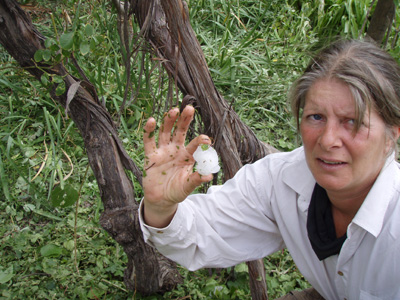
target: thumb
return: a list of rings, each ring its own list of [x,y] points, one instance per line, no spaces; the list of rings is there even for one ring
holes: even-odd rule
[[[206,175],[201,175],[197,172],[194,172],[189,176],[187,181],[185,184],[184,189],[187,194],[188,195],[193,192],[195,188],[199,186],[203,183],[211,181],[213,179],[213,175],[212,174]]]

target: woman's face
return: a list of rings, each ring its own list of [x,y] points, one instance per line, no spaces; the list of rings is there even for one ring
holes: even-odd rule
[[[388,153],[391,149],[391,144],[385,133],[385,123],[375,110],[366,113],[361,126],[357,132],[353,132],[356,115],[355,104],[349,88],[345,83],[335,79],[320,79],[312,85],[306,96],[305,104],[301,120],[300,129],[305,151],[307,163],[317,183],[327,190],[328,196],[333,195],[345,198],[362,194],[366,195],[372,186],[385,162]]]

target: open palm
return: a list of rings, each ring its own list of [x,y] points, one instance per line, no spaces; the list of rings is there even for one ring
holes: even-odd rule
[[[194,112],[194,108],[190,106],[186,106],[181,115],[178,108],[170,110],[164,117],[163,123],[159,131],[158,144],[156,144],[154,132],[156,124],[154,119],[150,118],[145,125],[144,144],[145,156],[143,186],[146,201],[161,208],[175,205],[184,200],[199,184],[212,180],[212,175],[200,176],[197,172],[193,172],[193,167],[195,162],[192,155],[200,144],[211,144],[210,139],[204,135],[200,135],[185,146],[186,133],[193,118]]]

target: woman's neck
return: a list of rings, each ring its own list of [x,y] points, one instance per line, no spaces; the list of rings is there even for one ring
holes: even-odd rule
[[[346,233],[348,225],[349,225],[355,216],[365,199],[370,189],[369,189],[357,194],[353,196],[336,195],[331,193],[327,191],[331,204],[331,208],[337,237],[341,237]]]

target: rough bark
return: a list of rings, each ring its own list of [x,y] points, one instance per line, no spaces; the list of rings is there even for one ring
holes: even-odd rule
[[[367,35],[377,42],[379,44],[381,44],[384,38],[386,33],[389,33],[395,14],[395,5],[393,0],[379,0],[377,4],[374,12],[372,16],[370,24],[367,31]]]
[[[216,150],[223,149],[219,153],[222,160],[225,179],[231,178],[243,164],[253,162],[276,150],[271,147],[259,141],[251,129],[242,122],[227,102],[217,90],[208,69],[206,61],[200,45],[190,24],[188,10],[185,2],[178,0],[164,0],[139,1],[135,0],[130,3],[140,26],[146,34],[146,38],[154,48],[163,62],[165,68],[175,79],[181,92],[185,95],[190,95],[194,97],[196,107],[200,114],[206,129],[205,133],[214,138]]]
[[[108,112],[99,102],[94,88],[89,82],[81,81],[80,86],[75,96],[68,106],[69,114],[83,136],[89,160],[90,165],[97,179],[101,197],[105,208],[100,221],[102,225],[118,243],[122,245],[128,256],[128,266],[125,272],[125,282],[128,288],[135,290],[143,294],[149,294],[169,290],[182,280],[173,262],[156,253],[154,249],[144,243],[138,222],[137,213],[138,204],[135,202],[133,184],[125,173],[126,169],[132,171],[140,183],[141,179],[141,172],[127,154],[122,145],[113,122]],[[70,75],[63,65],[45,66],[39,66],[33,61],[34,54],[37,50],[43,48],[44,37],[36,30],[29,18],[14,0],[0,0],[0,42],[9,53],[24,68],[39,80],[44,70],[52,74],[60,75],[64,77],[67,90],[72,84],[76,84],[79,80]],[[53,96],[62,106],[66,107],[67,94],[57,97],[53,92]]]
[[[245,125],[231,108],[229,104],[216,89],[211,76],[202,50],[189,21],[189,14],[186,2],[179,0],[150,0],[145,1],[131,0],[131,7],[146,39],[154,48],[163,62],[165,68],[174,79],[184,96],[192,96],[195,100],[195,106],[199,112],[206,129],[205,133],[214,138],[216,148],[222,160],[225,181],[230,178],[245,164],[253,162],[276,150],[272,147],[259,141],[249,127]],[[262,260],[248,262],[251,278],[250,285],[253,299],[267,299],[267,291],[264,266]]]
[[[254,300],[267,300],[268,298],[268,292],[267,288],[266,281],[265,269],[263,260],[258,260],[256,261],[252,261],[247,263],[249,271],[250,283],[250,287],[252,298]]]

